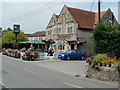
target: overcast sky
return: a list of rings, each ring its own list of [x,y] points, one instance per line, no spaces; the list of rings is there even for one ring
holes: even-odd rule
[[[67,5],[69,7],[77,8],[89,11],[97,11],[97,1],[99,0],[91,0],[91,2],[81,2],[75,1],[77,2],[70,1],[72,2],[66,0],[67,2],[60,1],[58,2],[48,2],[48,0],[44,2],[36,0],[32,0],[28,1],[24,0],[25,1],[21,2],[23,0],[21,0],[17,2],[13,0],[6,0],[1,3],[0,4],[0,28],[1,26],[4,30],[5,29],[9,27],[12,28],[13,24],[16,23],[20,24],[21,26],[21,30],[22,30],[26,33],[33,33],[37,31],[40,31],[45,30],[46,27],[53,13],[58,14],[59,14],[64,5]],[[105,2],[102,0],[101,6],[101,10],[105,10],[109,8],[113,11],[118,21],[118,2],[117,0],[114,2]],[[94,3],[92,2],[95,1]],[[84,0],[80,0],[82,1]]]

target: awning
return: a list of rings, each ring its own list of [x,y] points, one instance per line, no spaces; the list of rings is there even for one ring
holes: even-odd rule
[[[36,41],[37,40],[33,40],[31,41],[19,42],[21,44],[26,44],[28,43],[33,44],[46,44],[44,42]]]

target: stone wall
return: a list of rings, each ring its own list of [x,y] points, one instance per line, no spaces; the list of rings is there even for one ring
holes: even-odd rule
[[[86,77],[88,78],[92,78],[104,81],[111,81],[118,82],[119,80],[119,75],[118,71],[112,68],[106,68],[108,67],[100,68],[100,70],[95,70],[97,69],[91,68],[89,67],[86,72]]]
[[[83,50],[87,53],[88,56],[91,52],[91,54],[94,54],[93,48],[94,44],[93,46],[94,42],[93,44],[92,34],[92,30],[77,30],[77,38],[80,38],[78,39],[84,42],[85,41],[88,43],[85,43],[79,48]]]

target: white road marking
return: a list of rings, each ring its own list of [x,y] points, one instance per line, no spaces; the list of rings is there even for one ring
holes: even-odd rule
[[[39,74],[27,69],[24,69],[24,70],[37,75],[39,76],[43,76]]]
[[[84,88],[76,85],[75,85],[67,83],[63,83],[70,86],[72,86],[78,88]]]
[[[0,82],[1,85],[5,86],[5,88],[8,88],[6,85]]]

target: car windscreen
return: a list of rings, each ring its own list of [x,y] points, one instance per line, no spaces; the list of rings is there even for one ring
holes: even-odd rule
[[[72,50],[68,51],[65,53],[72,53],[74,51]]]

